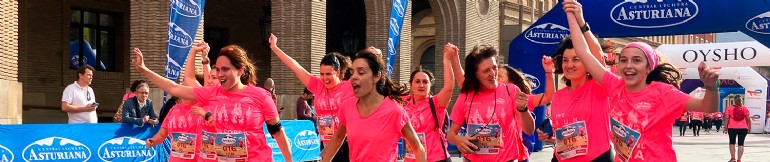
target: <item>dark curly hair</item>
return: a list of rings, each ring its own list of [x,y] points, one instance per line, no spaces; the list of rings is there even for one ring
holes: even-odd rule
[[[461,92],[464,93],[479,90],[481,87],[479,79],[476,76],[476,72],[478,69],[478,65],[482,61],[489,58],[497,57],[497,51],[492,45],[486,44],[481,45],[476,45],[471,51],[465,59],[465,72],[464,76],[465,80],[462,85]]]
[[[378,93],[382,95],[403,103],[401,96],[408,95],[408,91],[407,86],[401,86],[392,82],[386,75],[386,66],[383,60],[377,55],[367,50],[361,50],[354,56],[352,60],[364,59],[366,61],[374,75],[379,75],[380,79],[376,83],[375,88]]]

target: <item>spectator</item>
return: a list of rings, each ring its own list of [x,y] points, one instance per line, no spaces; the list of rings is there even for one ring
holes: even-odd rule
[[[271,95],[273,100],[276,104],[277,106],[277,96],[275,94],[275,85],[273,79],[269,78],[267,78],[264,83],[264,88],[268,90],[269,91]]]
[[[136,96],[135,92],[139,84],[143,83],[147,83],[145,81],[140,79],[141,80],[137,80],[133,81],[129,88],[130,92],[127,93],[123,95],[122,101],[117,110],[116,114],[113,116],[114,122],[118,122],[118,123],[122,122],[122,109],[123,105],[128,98],[134,97]]]
[[[313,94],[306,87],[303,92],[299,98],[297,100],[297,115],[298,120],[313,120],[313,114],[310,106],[308,101]]]
[[[92,81],[94,68],[88,65],[78,67],[77,74],[78,78],[75,82],[67,86],[63,92],[62,97],[62,103],[61,110],[68,113],[68,123],[72,124],[75,123],[97,123],[96,109],[99,105],[95,101],[95,95],[90,85]]]
[[[138,126],[142,126],[147,123],[154,125],[158,124],[157,116],[155,113],[152,104],[152,100],[148,99],[149,95],[149,87],[147,83],[143,83],[138,86],[135,97],[130,98],[126,100],[122,110],[123,114],[123,123],[127,123],[134,124]]]

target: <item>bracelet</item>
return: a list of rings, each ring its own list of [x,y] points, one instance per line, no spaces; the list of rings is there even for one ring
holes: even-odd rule
[[[581,29],[580,27],[582,33],[584,33],[588,31],[590,31],[590,27],[589,27],[588,23],[585,23],[582,27],[581,25]]]
[[[212,115],[212,113],[211,112],[207,112],[204,117],[204,120],[208,121],[209,119]]]
[[[517,108],[517,111],[520,112],[526,112],[529,110],[526,108],[523,110]]]
[[[203,60],[202,63],[204,65],[208,65],[210,63],[209,60],[205,59],[207,60]]]
[[[710,91],[717,92],[718,92],[718,87],[716,86],[704,86],[705,89]]]

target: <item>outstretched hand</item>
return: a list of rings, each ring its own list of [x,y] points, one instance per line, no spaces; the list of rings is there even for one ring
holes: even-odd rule
[[[547,56],[543,56],[542,61],[542,65],[545,72],[546,73],[553,73],[554,71],[554,64],[551,57]]]
[[[136,59],[134,60],[132,60],[132,64],[138,69],[140,70],[146,68],[143,61],[143,55],[141,51],[137,48],[133,48],[135,49],[133,50],[136,55]]]
[[[710,67],[703,62],[701,62],[698,68],[700,80],[703,81],[705,87],[717,87],[717,81],[720,74],[718,68],[712,67]]]

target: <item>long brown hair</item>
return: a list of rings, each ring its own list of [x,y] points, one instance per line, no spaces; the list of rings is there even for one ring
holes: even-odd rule
[[[240,76],[240,80],[242,84],[249,85],[257,85],[257,70],[253,62],[249,58],[246,50],[241,47],[237,45],[229,45],[222,48],[217,56],[223,56],[227,58],[235,68],[241,69],[242,67],[244,70],[244,74]]]
[[[527,83],[527,79],[522,72],[514,68],[509,65],[504,65],[503,64],[502,69],[506,70],[508,77],[507,79],[513,84],[520,88],[522,92],[526,93],[527,94],[531,94],[532,92],[530,85],[530,84]]]

